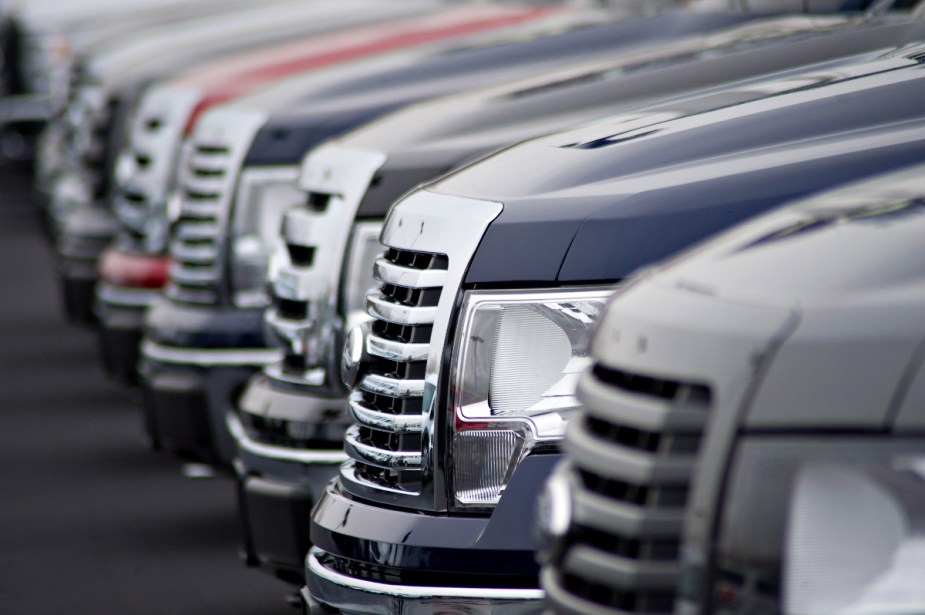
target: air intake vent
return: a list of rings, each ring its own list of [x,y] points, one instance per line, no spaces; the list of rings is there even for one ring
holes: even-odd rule
[[[215,304],[219,299],[221,270],[219,257],[223,235],[223,222],[230,199],[230,183],[225,180],[232,162],[231,148],[221,144],[207,143],[196,143],[188,160],[180,190],[181,197],[180,216],[174,228],[170,251],[173,261],[170,272],[170,279],[166,292],[169,297],[178,302],[200,304]]]
[[[240,414],[243,428],[251,439],[265,444],[293,449],[310,450],[340,450],[342,441],[343,429],[342,423],[316,420],[310,421],[300,421],[288,420],[257,415],[242,410]]]
[[[575,479],[575,512],[562,548],[543,575],[554,607],[557,595],[568,595],[571,606],[584,603],[588,611],[622,613],[672,613],[679,570],[679,546],[690,481],[711,402],[711,389],[704,384],[632,372],[598,364],[581,378],[578,392],[586,408],[566,442]],[[607,511],[607,514],[587,514],[581,511]]]
[[[437,306],[445,279],[448,260],[445,255],[390,249],[376,262],[375,276],[382,284],[378,293],[370,295],[367,300],[368,313],[374,318],[368,347],[376,360],[350,397],[350,408],[354,425],[348,430],[345,443],[346,452],[354,461],[354,477],[371,487],[413,493],[421,488],[424,377],[428,348]]]

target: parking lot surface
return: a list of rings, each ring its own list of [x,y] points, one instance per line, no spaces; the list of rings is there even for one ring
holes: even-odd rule
[[[65,322],[58,292],[51,247],[42,232],[36,205],[31,200],[29,175],[21,169],[0,169],[0,452],[0,613],[242,614],[296,613],[283,600],[293,589],[268,575],[243,567],[238,556],[238,532],[233,483],[226,479],[188,479],[181,476],[181,463],[166,454],[152,452],[144,443],[140,409],[129,393],[103,377],[93,332]]]

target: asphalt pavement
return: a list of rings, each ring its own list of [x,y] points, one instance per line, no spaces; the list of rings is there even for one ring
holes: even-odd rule
[[[104,378],[93,332],[64,321],[50,244],[43,235],[36,206],[31,199],[29,174],[21,169],[0,168],[0,614],[32,613],[290,615],[297,612],[284,601],[293,588],[264,573],[243,567],[238,555],[239,535],[232,481],[223,478],[191,479],[181,476],[181,463],[168,454],[152,452],[144,442],[140,409],[129,392]]]

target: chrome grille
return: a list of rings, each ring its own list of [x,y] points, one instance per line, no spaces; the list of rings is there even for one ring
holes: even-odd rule
[[[291,290],[288,285],[287,276],[283,275],[274,280],[272,286],[272,305],[265,318],[271,333],[276,336],[276,343],[284,350],[284,357],[274,376],[283,379],[320,385],[324,382],[325,376],[319,365],[317,349],[312,349],[312,359],[308,355],[307,338],[314,323],[311,301],[306,293]],[[282,232],[288,262],[283,266],[292,278],[310,277],[315,266],[315,255],[322,238],[305,231],[305,225],[293,223],[295,215],[286,213]],[[327,212],[327,206],[332,198],[330,194],[308,191],[304,204],[305,212],[309,215],[308,224],[317,223]],[[320,306],[315,306],[315,316],[320,316]]]
[[[414,493],[420,490],[422,469],[422,435],[424,423],[423,400],[427,355],[438,303],[447,274],[448,258],[444,255],[389,248],[384,257],[377,260],[374,271],[376,279],[381,282],[379,291],[367,297],[367,311],[373,318],[367,347],[374,360],[348,401],[354,425],[349,428],[345,440],[346,453],[354,460],[353,476],[371,486]]]
[[[145,150],[145,137],[156,139],[163,125],[163,118],[149,116],[144,118],[139,118],[132,124],[142,124],[146,126],[156,123],[157,129],[145,129],[146,135],[138,135],[138,126],[134,126],[129,138],[130,142],[128,148],[120,154],[120,159],[117,164],[116,177],[118,183],[116,187],[115,210],[120,220],[131,234],[142,240],[144,234],[147,220],[152,214],[152,204],[157,201],[157,196],[150,194],[143,182],[138,180],[152,165],[152,153]],[[128,167],[124,177],[118,167]]]
[[[223,233],[224,209],[232,196],[228,193],[232,184],[225,180],[233,163],[232,148],[222,143],[196,141],[193,145],[180,181],[180,215],[174,226],[169,250],[172,260],[166,293],[172,299],[183,303],[213,304],[218,301],[221,281],[220,243]]]
[[[374,256],[380,253],[377,239],[382,225],[377,221],[355,221],[357,209],[374,175],[386,159],[381,153],[342,148],[328,143],[318,148],[303,160],[296,183],[301,193],[300,204],[287,210],[282,225],[282,244],[276,245],[269,270],[274,305],[264,313],[271,342],[284,351],[284,362],[264,370],[272,378],[314,387],[318,394],[341,396],[344,392],[338,372],[344,331],[353,325],[354,312],[363,314],[365,296],[372,284],[370,273]],[[375,244],[370,253],[370,237]]]
[[[711,404],[711,389],[703,384],[625,371],[598,363],[580,379],[579,395],[586,409],[570,431],[565,443],[573,488],[573,516],[562,547],[543,575],[550,601],[555,608],[557,594],[569,594],[570,607],[583,603],[596,612],[606,609],[616,613],[673,613],[676,586],[679,580],[679,554],[684,510],[700,442]]]

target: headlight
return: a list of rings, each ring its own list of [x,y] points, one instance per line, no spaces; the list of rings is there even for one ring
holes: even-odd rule
[[[713,579],[711,612],[722,614],[754,614],[907,615],[925,612],[925,583],[921,582],[925,563],[925,442],[913,439],[834,436],[830,438],[794,437],[751,437],[741,444],[731,467],[730,480],[724,497]],[[706,577],[684,571],[688,580]]]
[[[795,615],[822,613],[861,615],[908,615],[925,612],[925,449],[921,447],[917,456],[898,455],[877,465],[816,463],[802,467],[797,477],[791,504],[785,548],[784,585],[784,613]]]
[[[343,303],[347,317],[345,330],[349,331],[371,318],[366,311],[366,296],[379,284],[373,277],[373,268],[376,260],[385,253],[385,248],[378,240],[383,226],[383,222],[359,222],[354,224],[346,266],[343,286]]]
[[[303,202],[306,195],[296,185],[298,170],[294,167],[258,170],[247,170],[242,173],[234,209],[234,217],[230,242],[230,262],[231,282],[234,303],[240,307],[262,307],[270,303],[266,287],[266,273],[269,256],[281,243],[280,230],[285,212]]]
[[[563,291],[466,292],[454,350],[451,397],[454,420],[451,448],[452,477],[455,502],[460,507],[488,507],[496,504],[519,462],[538,445],[555,442],[563,436],[568,417],[579,407],[574,390],[579,374],[591,362],[587,350],[590,334],[613,288],[595,288]]]
[[[347,333],[357,326],[372,319],[365,310],[365,296],[376,287],[377,283],[372,276],[373,266],[377,258],[383,254],[385,248],[378,242],[383,223],[377,222],[356,222],[351,231],[346,258],[338,276],[341,293],[338,301],[333,295],[326,301],[316,301],[310,306],[308,318],[311,322],[305,330],[304,351],[307,366],[328,369],[329,382],[339,386],[338,372],[343,358],[342,354]]]

